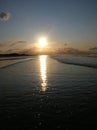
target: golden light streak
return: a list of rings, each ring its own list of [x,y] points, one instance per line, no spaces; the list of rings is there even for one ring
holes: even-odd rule
[[[42,91],[46,91],[47,87],[47,75],[46,64],[46,60],[47,56],[46,55],[42,55],[41,57],[40,55],[40,70],[42,82],[41,84],[42,88]]]

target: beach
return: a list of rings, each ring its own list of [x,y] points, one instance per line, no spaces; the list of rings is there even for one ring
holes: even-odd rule
[[[41,55],[39,56],[33,56],[27,59],[14,59],[14,63],[10,58],[8,62],[4,60],[0,69],[0,120],[1,124],[0,125],[0,129],[13,128],[29,129],[36,128],[64,128],[67,130],[76,129],[74,128],[81,129],[87,129],[91,128],[92,129],[96,127],[97,115],[97,68],[93,66],[85,66],[88,64],[83,65],[83,64],[79,65],[80,63],[75,64],[75,62],[71,63],[70,59],[68,64],[66,60],[61,62],[57,57],[51,57],[47,55]]]

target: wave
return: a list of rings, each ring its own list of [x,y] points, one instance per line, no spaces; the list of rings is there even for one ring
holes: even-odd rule
[[[61,56],[57,55],[56,56],[52,56],[52,58],[57,60],[58,61],[62,63],[74,65],[88,67],[97,68],[97,57],[90,57],[78,56],[74,56],[60,55]]]
[[[9,58],[7,59],[2,59],[0,62],[0,69],[7,68],[7,67],[15,65],[19,63],[24,62],[35,59],[33,58],[11,58],[13,59]]]

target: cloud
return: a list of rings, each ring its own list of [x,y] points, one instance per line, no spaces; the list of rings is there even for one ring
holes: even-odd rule
[[[10,13],[8,12],[1,12],[0,15],[0,20],[7,21],[10,17]]]
[[[0,53],[13,53],[17,52],[18,54],[18,52],[24,50],[22,49],[27,48],[28,44],[27,45],[28,42],[24,40],[18,40],[16,41],[8,41],[2,42],[1,40],[0,45]],[[1,52],[1,50],[2,50],[2,51]]]
[[[97,49],[97,47],[93,47],[88,49],[91,51],[96,51]]]
[[[26,43],[28,41],[17,41],[17,43]]]
[[[68,54],[78,54],[82,52],[78,49],[70,47],[66,47],[68,48],[64,48],[64,52]]]
[[[10,48],[6,50],[6,54],[16,53],[19,54],[24,54],[28,55],[35,54],[37,49],[38,48],[32,47],[33,48],[30,47],[26,48],[28,47],[24,48],[16,48],[12,49]]]
[[[64,46],[67,46],[69,44],[65,43],[64,42]]]
[[[0,47],[4,46],[2,45],[4,44],[0,43]]]
[[[10,44],[10,46],[14,46],[20,44],[24,44],[28,42],[26,41],[17,41],[15,42]]]
[[[0,54],[2,54],[2,50],[0,50]]]

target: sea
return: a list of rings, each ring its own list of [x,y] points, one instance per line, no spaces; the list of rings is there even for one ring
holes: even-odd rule
[[[64,55],[51,55],[53,56],[45,55],[40,55],[36,56],[26,56],[4,57],[0,58],[0,130],[11,129],[31,130],[35,128],[55,129],[74,130],[74,129],[81,130],[87,130],[91,129],[93,130],[97,129],[97,57],[89,56]]]

